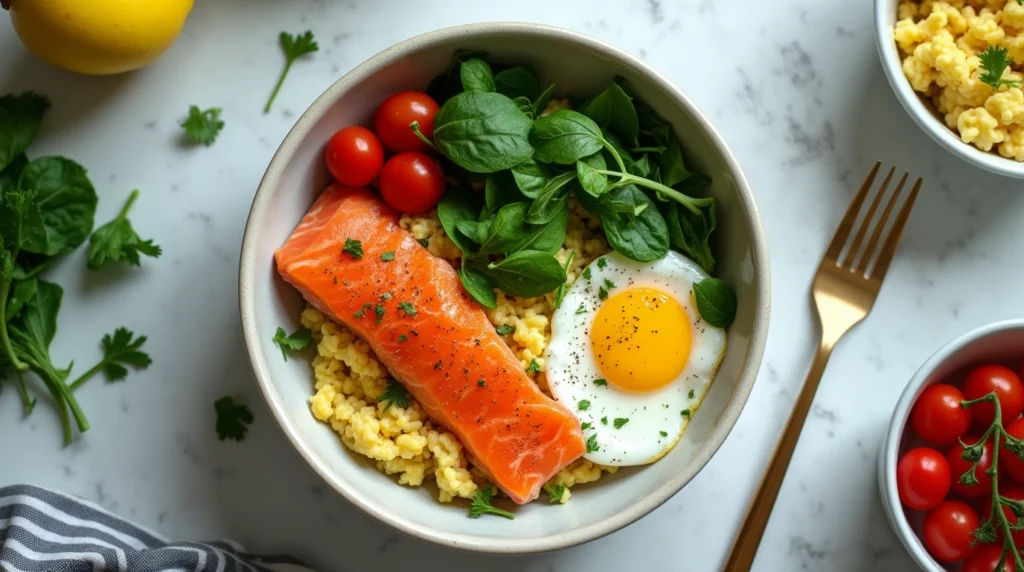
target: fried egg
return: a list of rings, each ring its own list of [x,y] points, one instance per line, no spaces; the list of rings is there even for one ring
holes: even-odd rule
[[[613,252],[594,261],[567,291],[559,308],[552,315],[552,336],[547,349],[547,381],[553,396],[577,414],[588,443],[585,459],[604,465],[621,466],[651,464],[667,453],[681,437],[711,385],[726,348],[726,332],[703,321],[694,302],[694,286],[709,275],[691,259],[673,251],[654,263],[638,263]]]

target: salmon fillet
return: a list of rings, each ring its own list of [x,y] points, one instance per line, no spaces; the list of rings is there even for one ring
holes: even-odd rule
[[[464,290],[455,270],[445,261],[432,255],[398,224],[398,215],[369,191],[332,185],[320,196],[275,257],[280,275],[301,292],[308,302],[367,341],[379,359],[434,420],[455,434],[475,461],[515,503],[523,504],[536,498],[545,482],[584,453],[586,447],[578,419],[565,407],[543,394],[525,373],[517,358],[496,332],[483,310]],[[362,258],[342,251],[347,239],[361,241]],[[382,254],[394,252],[393,261],[382,260]]]

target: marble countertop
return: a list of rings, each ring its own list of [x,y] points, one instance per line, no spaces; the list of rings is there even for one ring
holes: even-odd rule
[[[914,125],[893,96],[879,68],[871,31],[871,3],[805,0],[752,3],[735,0],[581,0],[504,2],[367,0],[206,0],[198,3],[180,40],[162,60],[141,72],[112,78],[85,78],[50,68],[25,53],[6,18],[0,18],[0,93],[34,88],[54,103],[32,153],[70,156],[87,167],[101,197],[97,221],[111,219],[133,187],[143,192],[131,215],[136,227],[165,247],[164,257],[138,271],[87,273],[80,249],[53,272],[67,292],[53,355],[86,363],[99,356],[99,335],[123,324],[148,335],[154,366],[114,386],[95,381],[79,397],[95,427],[73,446],[61,448],[58,421],[47,406],[23,420],[14,390],[0,393],[0,484],[30,482],[78,494],[176,539],[235,539],[256,552],[289,551],[325,571],[408,564],[423,572],[484,568],[497,572],[583,570],[709,570],[720,566],[808,367],[816,333],[808,292],[811,277],[831,233],[863,175],[877,158],[924,176],[926,183],[879,301],[869,318],[841,342],[823,381],[754,568],[761,570],[904,570],[913,566],[887,526],[875,487],[876,453],[892,408],[909,375],[941,344],[975,325],[1024,314],[1021,286],[1024,204],[1021,183],[985,173],[949,156]],[[490,20],[531,20],[571,28],[610,42],[644,59],[679,85],[714,122],[742,164],[760,203],[771,246],[773,295],[771,335],[761,373],[742,417],[718,454],[687,487],[662,507],[632,526],[593,543],[550,554],[498,558],[447,551],[400,535],[370,520],[324,487],[292,450],[262,404],[244,355],[237,314],[236,273],[241,234],[251,198],[276,147],[302,110],[340,75],[379,50],[410,36],[443,26]],[[281,67],[277,33],[309,29],[321,40],[321,53],[294,66],[271,115],[260,111]],[[214,439],[212,401],[226,393],[246,395],[257,418],[248,439],[238,445]],[[178,125],[190,104],[223,107],[226,129],[211,148],[182,147]]]

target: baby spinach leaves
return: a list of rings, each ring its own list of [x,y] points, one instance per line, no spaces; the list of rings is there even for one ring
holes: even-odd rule
[[[512,99],[525,98],[528,102],[534,100],[540,92],[539,81],[536,72],[526,66],[514,66],[500,72],[494,76],[495,91]]]
[[[529,250],[522,250],[510,255],[498,262],[483,263],[483,259],[474,257],[469,263],[495,287],[511,295],[530,298],[543,295],[556,289],[565,282],[564,269],[557,259],[549,253]]]
[[[571,110],[561,110],[534,121],[529,141],[536,147],[535,159],[540,162],[570,165],[584,157],[597,153],[604,147],[600,129],[594,121],[582,114]]]
[[[534,151],[529,142],[529,138],[532,122],[510,99],[500,94],[478,91],[467,91],[450,98],[438,111],[434,124],[434,142],[440,152],[453,162],[468,171],[479,173],[491,173],[516,166],[530,158]]]
[[[665,220],[654,206],[652,200],[633,185],[614,190],[608,197],[606,211],[601,214],[601,221],[610,245],[618,252],[633,260],[641,262],[651,262],[663,258],[669,250],[670,243],[668,227]]]
[[[490,65],[483,59],[479,57],[474,57],[460,63],[460,78],[464,91],[472,91],[495,92],[495,80]]]
[[[34,160],[27,165],[21,175],[19,187],[34,192],[34,199],[41,216],[41,227],[27,230],[26,240],[21,247],[24,251],[50,256],[65,254],[80,245],[89,235],[93,227],[97,196],[84,168],[71,160],[60,157],[47,157]]]
[[[590,118],[599,126],[611,130],[630,143],[635,143],[639,134],[639,122],[636,110],[630,98],[617,83],[611,83],[605,91],[588,101],[581,111],[584,115]]]
[[[720,328],[728,328],[735,319],[737,308],[737,301],[736,296],[732,289],[720,279],[708,278],[694,285],[694,294],[698,310],[702,318],[712,326]]]

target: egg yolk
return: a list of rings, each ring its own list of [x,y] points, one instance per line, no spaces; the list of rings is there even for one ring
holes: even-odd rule
[[[638,287],[625,290],[607,299],[598,310],[590,334],[592,348],[597,359],[599,369],[607,382],[623,390],[638,392],[655,390],[672,382],[683,370],[689,358],[692,342],[692,328],[684,308],[676,299],[659,290],[646,287]]]

